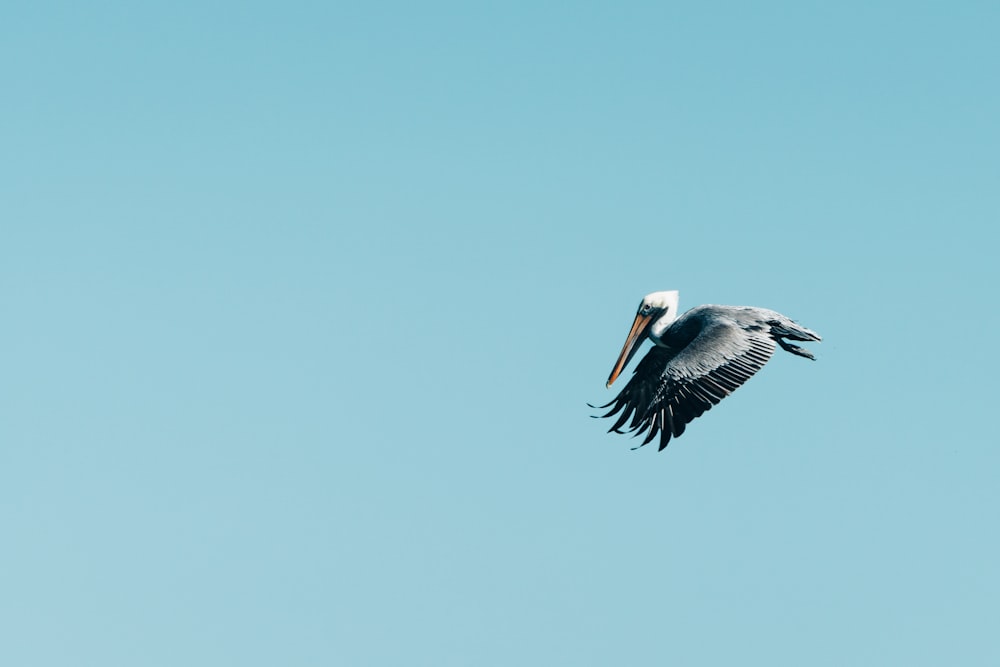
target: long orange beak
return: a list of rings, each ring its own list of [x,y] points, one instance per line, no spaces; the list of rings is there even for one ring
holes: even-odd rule
[[[610,387],[630,360],[637,350],[648,325],[653,318],[648,315],[637,314],[625,343],[607,382],[606,387]]]

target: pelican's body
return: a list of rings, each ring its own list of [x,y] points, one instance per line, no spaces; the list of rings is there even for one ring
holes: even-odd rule
[[[647,432],[641,447],[660,434],[659,450],[666,447],[672,437],[678,437],[684,432],[686,425],[730,394],[760,369],[772,356],[776,343],[788,352],[811,359],[813,353],[786,341],[819,341],[821,336],[774,311],[752,307],[708,305],[698,306],[677,317],[678,291],[665,291],[648,294],[641,303],[630,333],[607,382],[609,387],[632,358],[645,338],[649,338],[655,345],[636,367],[633,377],[614,400],[602,407],[612,407],[605,417],[621,413],[609,431],[622,433],[621,428],[630,420],[628,432]]]

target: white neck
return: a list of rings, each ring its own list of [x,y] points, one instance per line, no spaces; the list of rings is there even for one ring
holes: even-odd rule
[[[665,309],[659,317],[651,325],[648,335],[653,342],[658,345],[662,345],[662,336],[669,327],[678,316],[679,295],[678,291],[673,290],[656,293],[646,298],[655,296],[658,306]]]

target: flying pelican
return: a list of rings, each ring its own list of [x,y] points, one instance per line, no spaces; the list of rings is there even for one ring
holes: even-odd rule
[[[788,352],[814,360],[812,352],[785,341],[821,341],[821,336],[775,311],[753,307],[703,305],[691,309],[678,318],[678,291],[661,291],[649,294],[643,298],[628,336],[606,384],[609,388],[635,354],[644,338],[648,337],[655,345],[638,364],[631,379],[614,400],[596,409],[611,408],[602,418],[622,412],[608,432],[646,434],[640,448],[660,433],[659,450],[664,450],[672,437],[680,437],[688,424],[734,391],[765,365],[775,351],[775,342]],[[631,419],[627,431],[620,430]]]

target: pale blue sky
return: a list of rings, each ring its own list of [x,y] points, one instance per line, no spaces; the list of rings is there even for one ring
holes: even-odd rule
[[[1000,665],[1000,446],[995,401],[1000,172],[1000,10],[995,3],[355,3],[94,3],[10,4],[0,11],[0,304],[3,313],[0,442],[0,664],[24,666],[521,665]],[[604,384],[643,293],[678,288],[683,307],[715,302],[773,307],[825,335],[814,364],[781,352],[765,370],[658,454],[591,421],[586,403],[610,398]]]

